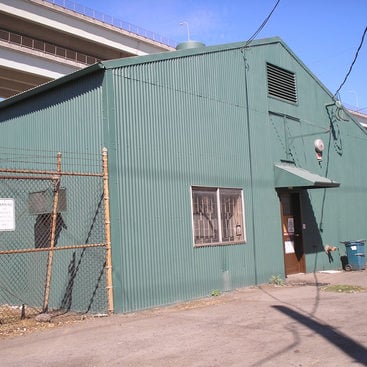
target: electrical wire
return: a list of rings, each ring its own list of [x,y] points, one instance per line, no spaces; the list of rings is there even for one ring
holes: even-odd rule
[[[265,19],[260,26],[252,36],[248,39],[243,48],[247,48],[251,42],[252,42],[265,26],[267,24],[271,17],[273,13],[277,7],[280,2],[280,0],[277,0],[277,1],[273,8],[269,14]]]
[[[367,26],[364,30],[360,43],[355,55],[353,62],[352,62],[348,71],[343,81],[337,90],[334,95],[334,97],[336,97],[346,82],[349,76],[350,75],[354,65],[357,60],[359,53],[363,45],[365,36],[367,32]]]

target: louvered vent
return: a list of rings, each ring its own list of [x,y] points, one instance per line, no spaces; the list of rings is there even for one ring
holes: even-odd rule
[[[297,103],[297,98],[296,83],[295,74],[286,70],[271,64],[267,64],[267,74],[268,88],[268,92],[270,96],[279,98],[290,102]]]

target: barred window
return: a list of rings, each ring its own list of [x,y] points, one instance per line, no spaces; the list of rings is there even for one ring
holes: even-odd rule
[[[192,187],[192,215],[194,243],[195,246],[215,245],[224,244],[231,244],[246,241],[243,204],[243,191],[240,189],[218,188],[196,187]]]

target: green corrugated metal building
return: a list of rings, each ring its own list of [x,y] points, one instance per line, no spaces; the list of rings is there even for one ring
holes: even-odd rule
[[[367,162],[364,156],[367,145],[367,134],[336,101],[333,96],[279,38],[273,38],[253,42],[244,49],[244,43],[189,49],[155,55],[103,62],[4,101],[0,103],[0,145],[46,150],[98,152],[106,146],[109,153],[114,304],[116,312],[127,312],[209,295],[214,290],[226,291],[241,287],[268,282],[270,276],[339,268],[344,250],[339,241],[367,238],[364,216],[367,199],[366,180]],[[338,252],[325,252],[325,245],[338,246]]]

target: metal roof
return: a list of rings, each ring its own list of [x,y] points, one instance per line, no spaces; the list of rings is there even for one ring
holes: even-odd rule
[[[238,42],[220,45],[200,47],[196,48],[183,49],[170,52],[165,52],[154,54],[102,61],[77,71],[24,92],[4,100],[0,102],[0,110],[21,101],[32,97],[38,94],[58,87],[69,82],[85,76],[99,71],[125,67],[127,66],[143,64],[188,57],[195,55],[201,55],[219,52],[223,52],[236,49],[241,50],[245,53],[246,49],[252,49],[255,47],[259,47],[277,44],[281,44],[287,51],[304,69],[330,96],[334,101],[334,96],[326,87],[308,68],[293,52],[283,41],[280,37],[271,37],[252,41],[250,45],[245,48],[246,42]]]
[[[354,116],[357,121],[365,128],[367,128],[367,115],[358,111],[348,110],[349,113],[353,116]]]
[[[47,83],[11,97],[0,102],[0,110],[11,105],[43,92],[57,87],[79,78],[96,72],[105,69],[105,70],[128,66],[173,59],[177,58],[188,57],[194,55],[201,55],[216,52],[221,52],[234,49],[240,49],[244,47],[245,42],[237,42],[228,44],[213,46],[209,46],[197,48],[186,49],[169,52],[165,52],[154,54],[103,61],[92,65]],[[254,41],[253,40],[249,47],[253,47],[279,43],[283,45],[295,58],[296,56],[288,48],[279,37],[273,37]]]

